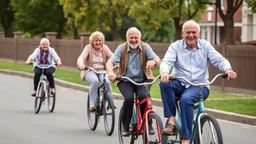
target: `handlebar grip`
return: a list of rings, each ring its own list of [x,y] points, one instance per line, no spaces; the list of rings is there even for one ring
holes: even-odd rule
[[[120,81],[124,78],[120,77],[116,77],[117,82],[118,81]]]
[[[229,76],[228,75],[224,73],[224,75],[223,73],[221,77],[225,79]]]
[[[88,70],[88,67],[86,67],[83,69],[78,68],[78,70],[81,70],[79,71],[84,70]]]

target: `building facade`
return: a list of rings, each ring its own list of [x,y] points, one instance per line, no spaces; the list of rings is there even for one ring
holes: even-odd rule
[[[252,13],[250,8],[247,7],[247,3],[244,2],[243,4],[242,11],[242,31],[241,42],[256,41],[256,14],[254,14]]]
[[[213,44],[220,44],[224,43],[224,39],[225,33],[224,24],[217,11],[217,18],[216,15],[216,6],[214,5],[208,5],[207,9],[203,16],[202,17],[201,21],[199,22],[201,29],[201,33],[200,37],[207,40]],[[242,7],[240,7],[236,12],[234,16],[234,36],[233,36],[236,43],[240,43],[241,41],[242,21]],[[224,12],[225,15],[225,10],[227,10],[226,0],[221,0],[221,8]],[[215,23],[216,21],[216,26],[217,28],[215,30]],[[211,1],[214,3],[215,3],[216,0]]]

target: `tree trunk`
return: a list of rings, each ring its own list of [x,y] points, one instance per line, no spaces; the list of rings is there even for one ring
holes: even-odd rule
[[[224,44],[234,44],[234,21],[232,16],[231,18],[227,19],[224,20],[225,32],[225,39]]]
[[[182,27],[180,24],[180,17],[176,17],[174,18],[173,18],[175,26],[175,32],[174,41],[181,39]]]
[[[13,37],[13,28],[11,23],[10,25],[4,26],[3,25],[4,29],[4,36],[7,37]]]
[[[116,20],[116,16],[115,12],[113,12],[112,23],[112,28],[113,36],[113,40],[116,41],[118,40],[118,29],[117,24],[115,18]]]

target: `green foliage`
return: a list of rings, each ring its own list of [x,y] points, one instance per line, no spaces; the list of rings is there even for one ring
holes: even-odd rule
[[[48,32],[53,31],[61,33],[65,22],[64,15],[62,9],[62,8],[59,4],[58,0],[50,0],[52,1],[44,0],[11,0],[11,4],[13,8],[15,11],[15,22],[16,26],[20,29],[18,30],[24,32],[29,32],[30,34],[35,35],[41,34],[45,32]]]
[[[166,21],[168,22],[161,22],[161,24],[158,30],[154,31],[155,32],[150,32],[143,28],[142,31],[142,38],[144,41],[159,42],[167,42],[169,43],[173,41],[174,39],[174,38],[173,34],[175,33],[175,29],[173,24],[174,23]]]
[[[248,5],[249,9],[250,7],[252,11],[254,13],[256,13],[256,0],[245,0],[245,1]]]
[[[60,4],[63,5],[64,12],[69,24],[74,23],[75,26],[80,28],[81,30],[86,31],[92,32],[96,30],[107,31],[105,32],[112,31],[117,31],[118,26],[121,26],[123,21],[122,17],[127,13],[127,10],[129,5],[133,0],[128,1],[124,0],[59,0]]]
[[[12,8],[10,4],[10,0],[0,0],[0,26],[4,31],[5,38],[6,37],[11,37],[13,36],[12,32],[13,34],[13,27],[14,17],[14,13]]]
[[[186,0],[140,0],[142,1],[137,1],[132,4],[129,12],[129,16],[136,18],[137,21],[139,25],[145,29],[150,33],[151,33],[153,37],[159,37],[158,35],[162,36],[163,37],[169,37],[169,39],[163,41],[168,41],[172,40],[175,33],[176,31],[180,34],[180,29],[175,29],[174,33],[172,29],[173,27],[177,28],[181,27],[181,26],[186,20],[191,19],[197,20],[201,19],[201,17],[200,13],[201,13],[205,10],[206,6],[196,1],[191,1],[192,3],[187,5]],[[169,28],[165,26],[169,24]],[[166,31],[163,34],[162,31]],[[171,37],[170,33],[173,34]],[[156,40],[160,39],[162,38],[158,38]]]

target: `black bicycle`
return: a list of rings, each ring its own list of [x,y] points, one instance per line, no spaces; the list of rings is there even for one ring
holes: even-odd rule
[[[96,109],[94,112],[90,112],[90,97],[88,92],[87,109],[87,113],[88,123],[91,130],[96,130],[98,124],[100,119],[100,116],[104,116],[104,124],[106,133],[110,136],[113,133],[115,125],[115,107],[113,99],[111,94],[108,93],[106,83],[106,77],[107,72],[98,72],[91,67],[85,67],[84,71],[85,70],[89,70],[93,71],[97,74],[103,74],[103,83],[98,86],[98,92],[95,103]]]
[[[38,84],[37,91],[34,104],[34,112],[37,114],[40,110],[42,104],[44,104],[45,100],[47,100],[48,106],[48,108],[49,112],[53,112],[55,107],[56,97],[56,91],[55,94],[51,94],[50,91],[49,83],[45,75],[44,74],[44,70],[49,68],[54,65],[56,65],[55,63],[51,64],[46,66],[47,65],[38,65],[37,63],[33,62],[29,64],[33,64],[38,67],[42,69],[42,73],[40,77],[40,80]]]

